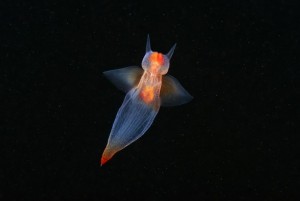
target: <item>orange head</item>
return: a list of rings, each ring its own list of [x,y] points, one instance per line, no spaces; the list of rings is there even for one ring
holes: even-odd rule
[[[176,44],[171,48],[171,49],[166,55],[158,52],[153,52],[151,49],[150,44],[150,40],[148,35],[146,49],[146,53],[143,59],[142,63],[142,67],[143,69],[151,72],[152,73],[156,73],[161,74],[163,75],[167,73],[169,68],[170,62],[170,60],[174,51]]]

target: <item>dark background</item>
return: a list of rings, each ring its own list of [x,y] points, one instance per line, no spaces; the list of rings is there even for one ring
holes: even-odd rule
[[[0,70],[1,116],[0,155],[0,200],[239,200],[299,200],[299,156],[296,152],[300,141],[295,129],[299,123],[299,98],[299,64],[296,52],[299,48],[299,16],[296,1],[201,1],[192,4],[183,1],[179,3],[162,1],[128,2],[122,1],[60,2],[41,1],[37,3],[26,1],[1,1],[0,19],[1,23],[1,49]],[[146,37],[149,32],[153,50],[166,53],[176,41],[177,47],[171,61],[169,73],[177,78],[194,97],[193,101],[186,105],[161,109],[153,125],[143,137],[119,153],[103,167],[99,166],[100,157],[105,147],[113,121],[125,95],[103,77],[102,72],[106,70],[140,64],[145,52]]]

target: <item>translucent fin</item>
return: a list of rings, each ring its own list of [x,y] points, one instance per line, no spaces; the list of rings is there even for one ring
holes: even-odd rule
[[[177,79],[172,76],[168,75],[164,76],[163,76],[161,92],[160,91],[161,105],[164,106],[175,106],[184,104],[192,100],[193,98],[182,86]]]
[[[130,67],[121,68],[119,69],[106,71],[102,73],[117,87],[117,88],[125,92],[127,92],[138,84],[143,73],[143,69],[139,68],[141,67],[134,66],[130,66]]]

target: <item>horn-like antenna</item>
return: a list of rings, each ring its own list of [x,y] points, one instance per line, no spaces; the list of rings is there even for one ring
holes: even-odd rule
[[[170,60],[174,52],[176,45],[176,43],[175,43],[166,55]]]
[[[151,51],[151,47],[149,33],[147,36],[146,49],[146,53]]]

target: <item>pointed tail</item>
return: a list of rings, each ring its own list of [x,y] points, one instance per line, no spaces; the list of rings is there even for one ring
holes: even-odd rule
[[[117,151],[116,150],[112,150],[111,148],[106,147],[103,153],[100,161],[100,165],[102,166],[114,156]]]

